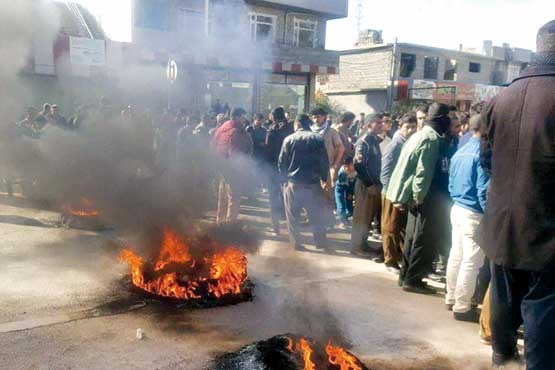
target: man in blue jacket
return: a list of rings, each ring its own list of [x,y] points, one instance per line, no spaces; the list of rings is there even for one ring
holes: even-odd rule
[[[471,118],[469,128],[473,135],[466,145],[456,152],[451,161],[449,180],[449,192],[454,204],[451,210],[452,238],[452,244],[447,267],[447,293],[445,299],[447,307],[453,311],[455,320],[478,322],[479,316],[478,312],[472,308],[471,301],[474,294],[478,273],[484,262],[485,256],[479,245],[475,241],[479,224],[480,224],[486,205],[486,194],[489,181],[489,176],[480,165],[480,116],[476,115]]]

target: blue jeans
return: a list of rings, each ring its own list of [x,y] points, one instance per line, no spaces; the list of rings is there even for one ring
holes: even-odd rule
[[[492,346],[494,353],[494,363],[500,365],[514,358],[517,352],[517,331],[520,325],[524,322],[525,332],[525,354],[528,370],[538,370],[555,369],[555,352],[554,348],[555,338],[555,271],[535,272],[509,269],[491,263],[492,276],[490,297],[491,301],[491,314]]]
[[[336,209],[339,217],[342,221],[344,221],[353,214],[353,199],[354,193],[352,187],[340,185],[336,185],[335,190]]]

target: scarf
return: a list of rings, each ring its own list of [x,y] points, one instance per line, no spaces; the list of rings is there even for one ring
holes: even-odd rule
[[[323,136],[327,130],[329,126],[329,124],[327,120],[320,128],[317,124],[313,124],[311,127],[312,132],[319,134]]]

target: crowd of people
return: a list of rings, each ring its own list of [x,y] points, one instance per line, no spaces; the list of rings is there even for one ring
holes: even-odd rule
[[[308,115],[301,113],[293,124],[286,119],[282,107],[274,110],[266,128],[260,115],[252,128],[242,131],[242,117],[233,115],[231,121],[216,131],[215,142],[219,145],[229,143],[231,149],[219,150],[226,155],[235,150],[247,153],[249,137],[266,167],[271,167],[267,177],[259,182],[268,186],[272,219],[272,232],[279,233],[279,218],[284,210],[290,242],[296,250],[305,250],[300,228],[307,223],[312,227],[314,243],[317,249],[332,250],[326,234],[337,225],[342,228],[351,227],[351,254],[384,264],[389,271],[398,275],[399,286],[406,292],[422,294],[438,294],[424,279],[445,275],[446,284],[445,305],[455,320],[480,323],[481,340],[493,346],[493,364],[500,369],[508,363],[521,361],[517,346],[519,326],[525,322],[527,369],[546,369],[555,364],[554,351],[549,347],[555,331],[554,307],[553,240],[555,233],[554,204],[548,190],[552,185],[554,139],[549,127],[543,125],[546,119],[552,119],[553,97],[545,90],[554,77],[540,77],[546,66],[535,66],[526,71],[520,79],[486,107],[482,102],[473,105],[469,112],[459,112],[456,107],[436,102],[395,118],[388,113],[361,114],[359,121],[352,112],[343,113],[336,124],[332,124],[326,111],[318,107]],[[232,200],[226,221],[233,221],[238,213],[239,192],[229,190],[224,197]],[[527,111],[528,96],[546,104],[539,112]],[[219,135],[228,131],[227,126],[236,130],[224,141]],[[381,248],[373,249],[369,240],[381,240]],[[524,198],[521,205],[515,205],[513,195]],[[535,212],[545,217],[535,226]],[[517,196],[510,180],[523,192]],[[534,140],[541,145],[538,149],[531,146]],[[525,87],[535,81],[533,91]],[[520,224],[514,225],[512,218],[520,220]]]
[[[155,117],[147,111],[138,114],[129,106],[119,112],[120,120],[144,121],[152,131],[153,148],[161,165],[179,158],[179,143],[195,137],[224,161],[251,159],[256,166],[252,183],[268,195],[272,235],[280,235],[280,220],[285,219],[291,245],[298,250],[306,250],[301,232],[303,226],[310,225],[316,249],[332,250],[326,234],[335,227],[351,231],[351,254],[384,264],[388,271],[398,275],[399,286],[406,292],[425,294],[438,293],[423,280],[445,276],[446,286],[445,304],[455,320],[479,322],[482,339],[493,346],[493,362],[497,367],[518,359],[517,332],[521,323],[525,322],[528,370],[553,368],[555,361],[552,346],[555,330],[555,287],[554,267],[555,203],[552,195],[555,151],[553,116],[555,104],[553,99],[555,20],[540,30],[537,62],[486,107],[481,103],[474,104],[469,112],[459,112],[456,107],[436,102],[399,116],[384,112],[371,114],[344,112],[334,121],[325,109],[318,107],[292,121],[282,107],[275,108],[268,117],[257,113],[249,122],[246,110],[217,102],[210,113],[191,112],[184,109],[174,112],[166,111]],[[114,111],[104,98],[97,107],[84,107],[67,120],[56,105],[45,104],[41,112],[31,107],[17,125],[22,134],[37,138],[49,126],[78,131],[87,117]],[[237,220],[242,199],[248,191],[233,175],[221,174],[218,186],[217,223],[229,223]],[[382,243],[380,248],[373,247],[372,241]],[[481,317],[477,308],[483,302]]]

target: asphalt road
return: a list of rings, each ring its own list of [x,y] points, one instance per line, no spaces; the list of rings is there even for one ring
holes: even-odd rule
[[[155,303],[145,304],[121,284],[128,268],[117,261],[116,232],[94,233],[58,227],[59,214],[38,210],[22,201],[9,201],[4,198],[0,200],[0,303],[0,369],[146,369],[207,369],[213,357],[227,351],[233,351],[248,343],[283,333],[295,333],[325,341],[332,338],[347,347],[373,369],[405,369],[424,370],[457,369],[487,369],[489,364],[490,348],[480,343],[476,324],[456,322],[444,307],[442,295],[427,296],[405,293],[396,285],[396,276],[371,261],[351,257],[348,253],[348,235],[342,231],[332,235],[334,251],[330,253],[309,248],[307,252],[296,252],[290,248],[284,235],[266,240],[258,254],[249,256],[249,274],[255,285],[255,300],[233,306],[199,310],[184,309]],[[263,226],[267,223],[268,212],[265,201],[260,200],[242,208],[242,218]],[[141,328],[145,338],[136,340],[136,328]]]

